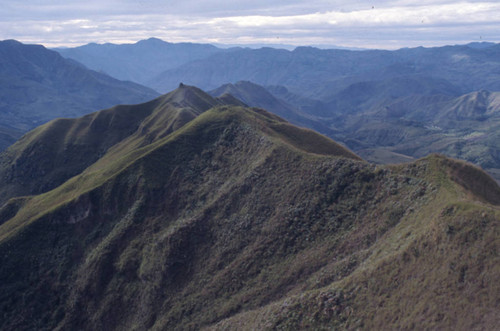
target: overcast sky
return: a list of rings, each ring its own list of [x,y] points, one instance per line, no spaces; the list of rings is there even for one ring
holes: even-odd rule
[[[500,0],[475,1],[427,0],[416,1],[404,0],[376,0],[368,1],[346,0],[311,0],[307,1],[285,0],[230,0],[178,0],[174,1],[144,0],[2,0],[0,4],[0,39],[16,39],[22,42],[42,44],[48,47],[59,46],[74,46],[94,42],[130,43],[153,36],[171,42],[195,42],[233,44],[249,44],[336,45],[349,47],[393,49],[403,47],[426,46],[437,46],[449,44],[460,44],[476,41],[500,42]]]

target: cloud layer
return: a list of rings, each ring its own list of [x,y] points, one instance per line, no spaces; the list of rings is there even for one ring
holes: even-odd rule
[[[500,42],[500,4],[496,1],[435,1],[425,0],[417,2],[405,0],[383,1],[346,1],[342,0],[324,1],[320,0],[304,1],[274,1],[271,6],[268,1],[255,0],[249,1],[234,0],[230,2],[217,0],[205,1],[196,0],[172,1],[147,0],[125,1],[110,0],[64,1],[46,1],[26,0],[22,2],[7,0],[0,9],[0,39],[16,39],[28,43],[39,43],[49,46],[72,46],[93,42],[112,42],[117,43],[132,42],[154,36],[171,42],[187,41],[235,44],[244,43],[280,43],[294,45],[339,45],[351,47],[378,48],[391,48],[466,43],[472,41],[487,41]]]

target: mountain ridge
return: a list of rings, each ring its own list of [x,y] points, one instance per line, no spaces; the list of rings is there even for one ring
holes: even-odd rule
[[[485,49],[477,49],[459,45],[430,48],[422,47],[392,51],[375,50],[359,51],[337,50],[321,50],[310,47],[298,47],[292,51],[265,48],[253,50],[242,50],[214,55],[185,64],[157,75],[157,79],[152,79],[149,85],[160,91],[174,87],[177,81],[181,79],[187,83],[196,85],[203,89],[212,89],[224,84],[244,80],[248,80],[260,85],[283,85],[306,96],[314,96],[310,93],[320,93],[323,88],[333,86],[346,86],[343,80],[348,75],[357,82],[364,81],[372,77],[388,78],[403,74],[418,74],[443,78],[458,85],[464,93],[482,89],[499,89],[495,68],[499,67],[496,55],[500,49],[500,45],[496,45]],[[461,63],[461,70],[456,70],[456,63]]]
[[[38,195],[11,198],[0,210],[0,324],[2,328],[77,329],[122,329],[131,327],[153,329],[325,329],[334,327],[343,329],[426,328],[490,328],[497,324],[498,295],[499,257],[494,253],[498,246],[500,188],[487,174],[468,164],[435,155],[405,165],[377,166],[367,163],[337,143],[310,130],[298,128],[262,109],[223,104],[197,88],[181,85],[178,89],[145,105],[122,106],[90,115],[95,118],[111,113],[135,114],[139,118],[128,135],[112,146],[91,165],[52,190]],[[168,133],[156,130],[168,126],[183,110],[196,116]],[[144,125],[148,114],[155,115],[157,127]],[[130,110],[143,109],[142,115]]]
[[[193,87],[180,86],[177,90],[146,103],[137,105],[122,105],[90,114],[78,119],[56,119],[30,132],[0,155],[0,176],[4,184],[0,191],[0,204],[13,195],[37,194],[55,187],[80,172],[103,156],[110,148],[136,133],[139,137],[133,146],[139,148],[144,141],[151,142],[174,131],[188,122],[204,111],[221,103],[210,97],[200,90]],[[33,181],[32,177],[39,177],[40,181]],[[164,126],[158,126],[157,121],[161,121]],[[167,117],[161,115],[165,113],[169,113]],[[32,176],[26,179],[26,173]],[[21,186],[28,190],[20,190]]]

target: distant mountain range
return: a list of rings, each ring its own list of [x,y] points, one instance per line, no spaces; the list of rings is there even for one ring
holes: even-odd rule
[[[70,58],[79,62],[91,69],[108,74],[120,80],[132,81],[140,84],[147,85],[149,81],[162,72],[196,60],[206,58],[212,55],[230,51],[226,49],[220,48],[207,44],[183,43],[169,43],[156,38],[149,39],[140,41],[134,44],[113,44],[109,43],[103,44],[90,44],[73,48],[58,48],[54,49],[66,58]],[[179,83],[181,80],[175,84],[174,89]]]
[[[178,89],[144,104],[118,106],[74,119],[57,119],[34,129],[0,155],[0,329],[120,330],[127,329],[289,330],[356,329],[495,329],[498,323],[499,276],[500,187],[485,172],[470,164],[435,155],[399,166],[376,166],[360,159],[356,154],[312,130],[299,128],[260,108],[249,108],[226,92],[238,92],[248,103],[254,102],[252,92],[268,96],[260,101],[295,116],[303,116],[249,82],[221,87],[218,99],[193,86],[179,85]],[[494,95],[471,95],[467,100],[496,100]],[[477,116],[459,108],[449,108],[457,116]]]
[[[396,77],[430,77],[447,81],[462,93],[483,89],[495,91],[500,90],[499,75],[499,63],[500,45],[495,45],[485,48],[473,48],[466,46],[450,46],[435,48],[425,48],[403,49],[396,51],[369,50],[365,51],[331,50],[322,50],[310,47],[299,47],[292,51],[267,48],[257,49],[243,49],[215,55],[185,64],[177,68],[162,72],[148,84],[160,92],[174,88],[179,80],[189,84],[195,84],[204,89],[212,89],[226,83],[232,83],[242,80],[251,81],[260,85],[283,85],[296,94],[325,101],[333,94],[357,82],[384,80]]]
[[[82,65],[72,60],[65,59],[56,52],[37,45],[25,45],[13,40],[0,41],[0,150],[11,144],[23,133],[39,125],[57,117],[75,117],[118,104],[144,102],[159,95],[153,90],[131,82],[123,82],[109,76],[87,69]]]
[[[465,93],[483,89],[494,91],[500,90],[498,75],[500,45],[491,43],[473,43],[466,45],[449,46],[430,48],[407,48],[394,51],[370,50],[358,51],[334,49],[327,50],[310,47],[298,47],[292,51],[283,49],[265,48],[256,49],[244,48],[221,49],[210,45],[185,43],[173,44],[152,38],[133,44],[120,45],[108,44],[91,44],[75,48],[57,49],[63,56],[77,60],[94,70],[101,70],[121,79],[129,79],[151,87],[160,92],[165,92],[174,88],[181,82],[195,85],[206,90],[214,89],[224,84],[248,81],[264,86],[281,85],[298,94],[324,101],[341,90],[356,82],[374,81],[403,76],[430,77],[445,81],[461,93]]]

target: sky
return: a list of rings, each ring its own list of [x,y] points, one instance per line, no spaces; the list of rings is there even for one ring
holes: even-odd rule
[[[405,47],[454,45],[478,41],[500,42],[500,0],[470,0],[462,1],[440,0],[374,0],[368,1],[346,0],[311,0],[307,1],[287,0],[253,0],[249,1],[235,0],[228,1],[216,0],[121,0],[2,0],[0,4],[0,39],[15,39],[24,43],[42,44],[48,47],[66,46],[72,47],[92,42],[131,43],[152,37],[171,42],[189,42],[227,44],[272,44],[330,46],[361,48],[395,49]]]

